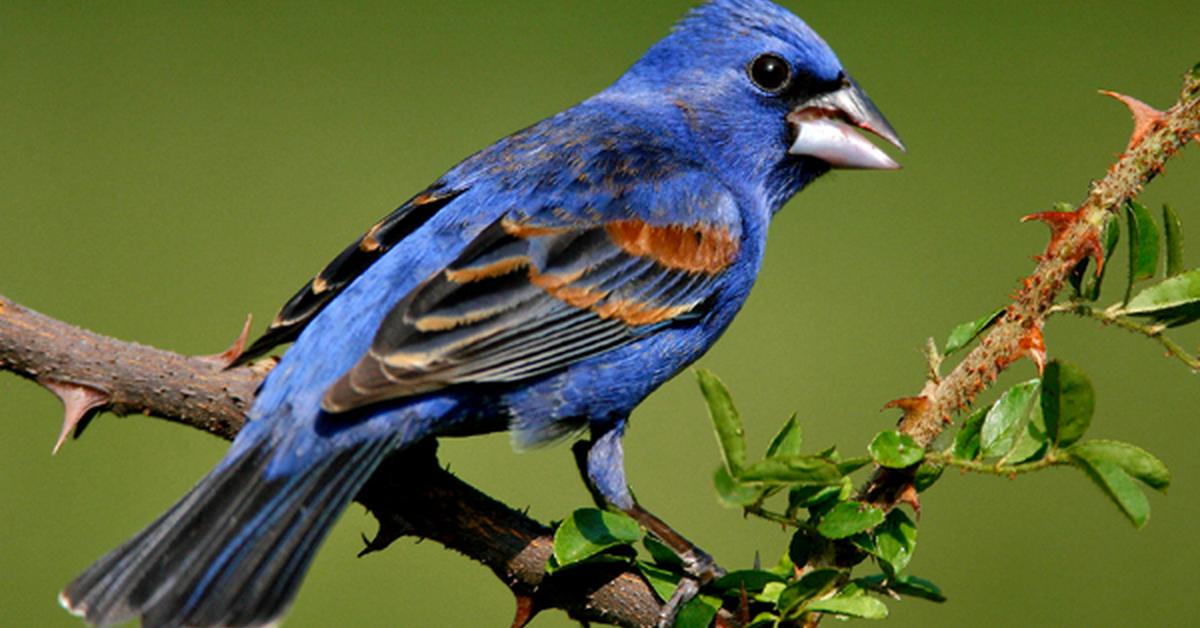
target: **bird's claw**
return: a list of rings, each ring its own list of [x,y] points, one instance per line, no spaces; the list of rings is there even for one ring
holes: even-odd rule
[[[656,624],[657,628],[671,628],[679,612],[685,605],[699,594],[702,585],[707,584],[725,575],[726,571],[718,565],[710,555],[696,547],[692,548],[679,554],[686,576],[681,579],[671,597],[665,604],[660,611],[658,620]]]
[[[656,628],[671,628],[680,609],[698,594],[700,589],[700,584],[694,577],[684,577],[680,581],[672,595],[660,611]]]

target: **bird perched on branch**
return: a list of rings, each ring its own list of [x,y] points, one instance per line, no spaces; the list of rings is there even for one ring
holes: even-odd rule
[[[95,625],[108,625],[140,616],[146,626],[248,626],[272,623],[283,615],[319,545],[338,516],[385,458],[436,437],[510,430],[517,445],[529,446],[587,432],[585,474],[593,489],[612,506],[631,515],[678,552],[697,583],[721,573],[714,561],[635,502],[625,480],[621,440],[630,412],[654,389],[702,355],[725,330],[745,300],[761,265],[770,218],[788,199],[830,168],[896,169],[896,163],[855,129],[870,131],[903,149],[894,131],[819,36],[797,17],[765,0],[714,0],[692,11],[611,86],[586,101],[499,141],[467,159],[368,230],[296,294],[242,360],[295,340],[263,384],[242,431],[220,464],[164,515],[67,585],[62,604]]]

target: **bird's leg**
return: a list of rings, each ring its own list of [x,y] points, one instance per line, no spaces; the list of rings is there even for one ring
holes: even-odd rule
[[[625,477],[621,442],[624,426],[622,422],[590,441],[578,443],[573,448],[577,465],[594,500],[601,506],[610,505],[624,512],[676,553],[689,577],[683,578],[660,614],[659,626],[670,626],[680,608],[698,594],[700,587],[726,574],[714,559],[662,520],[639,505],[631,494]]]

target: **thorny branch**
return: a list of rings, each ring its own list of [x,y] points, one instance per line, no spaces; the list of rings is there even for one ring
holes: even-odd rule
[[[576,619],[629,626],[648,625],[657,620],[660,604],[643,579],[629,567],[607,563],[549,577],[543,572],[552,544],[551,529],[475,490],[438,466],[433,446],[391,458],[357,497],[380,520],[380,532],[363,551],[376,551],[403,536],[429,537],[490,567],[517,597],[516,626],[521,626],[541,609],[562,608]],[[223,371],[227,356],[190,357],[98,335],[28,310],[0,296],[0,368],[37,382],[58,395],[65,405],[63,436],[73,431],[78,435],[96,412],[140,413],[181,423],[230,440],[236,434],[269,362]],[[1033,215],[1051,226],[1053,238],[999,321],[947,376],[938,376],[936,352],[932,357],[929,378],[919,395],[891,403],[905,411],[899,428],[925,446],[931,444],[956,412],[966,407],[1007,368],[1022,357],[1031,357],[1040,367],[1046,357],[1041,329],[1071,269],[1088,255],[1101,260],[1100,232],[1124,201],[1134,197],[1186,142],[1200,138],[1200,65],[1187,74],[1180,102],[1162,113],[1134,99],[1115,94],[1134,114],[1136,128],[1124,154],[1073,213]],[[912,486],[915,469],[878,471],[860,492],[860,499],[888,508],[917,501]],[[416,485],[395,480],[410,475],[415,464],[427,481]],[[731,616],[723,614],[717,621],[732,623]]]
[[[1001,318],[981,339],[979,344],[949,374],[939,378],[934,366],[920,394],[891,403],[905,411],[898,428],[924,446],[930,445],[957,412],[970,406],[976,396],[994,382],[998,375],[1022,357],[1030,357],[1041,371],[1046,354],[1042,330],[1072,269],[1085,258],[1093,257],[1098,269],[1104,262],[1101,235],[1108,220],[1115,218],[1124,202],[1137,196],[1146,184],[1164,170],[1166,161],[1190,141],[1200,140],[1200,64],[1187,72],[1178,102],[1167,111],[1159,111],[1134,98],[1111,92],[1101,92],[1126,104],[1134,118],[1134,129],[1124,153],[1100,181],[1093,181],[1086,199],[1072,212],[1048,212],[1026,216],[1024,220],[1041,220],[1051,228],[1051,239],[1045,251],[1035,258],[1038,266],[1022,283]],[[887,508],[906,502],[918,506],[912,484],[916,467],[902,470],[879,469],[860,492],[861,500]]]
[[[631,567],[611,564],[579,567],[548,578],[544,569],[552,550],[552,529],[484,495],[439,466],[432,446],[389,459],[356,498],[380,520],[380,530],[364,551],[378,551],[404,535],[432,539],[487,566],[512,590],[518,602],[514,625],[521,626],[541,610],[559,607],[575,619],[629,626],[651,625],[657,619],[661,605],[645,581]],[[65,405],[63,434],[78,433],[96,412],[140,413],[187,425],[230,440],[241,429],[244,416],[271,361],[224,371],[229,356],[191,357],[102,336],[34,312],[0,296],[0,368],[37,382],[58,395]],[[403,480],[421,476],[420,484]]]

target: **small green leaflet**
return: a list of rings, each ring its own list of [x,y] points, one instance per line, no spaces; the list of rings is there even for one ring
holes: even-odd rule
[[[806,607],[806,611],[820,612],[859,618],[880,620],[888,617],[888,610],[885,604],[880,600],[869,595],[856,586],[850,585],[836,596],[826,599],[814,601]]]
[[[702,368],[695,370],[702,393],[706,400],[710,416],[720,444],[726,465],[732,477],[739,477],[745,465],[746,455],[746,448],[741,418],[737,412],[728,389],[712,372]]]
[[[1181,273],[1184,269],[1183,249],[1184,237],[1181,220],[1173,208],[1167,204],[1163,205],[1163,218],[1165,238],[1165,246],[1167,254],[1166,276],[1172,277]]]
[[[1117,465],[1105,459],[1092,459],[1082,456],[1073,456],[1074,460],[1120,509],[1137,528],[1143,527],[1148,521],[1150,508],[1146,497],[1136,485],[1132,477]]]
[[[939,603],[946,601],[946,597],[933,582],[913,575],[904,575],[889,577],[883,574],[861,577],[857,581],[871,590],[888,591],[903,595],[924,599]]]
[[[1165,464],[1151,453],[1137,446],[1124,442],[1108,440],[1090,440],[1073,445],[1067,450],[1072,457],[1096,461],[1106,461],[1119,467],[1125,472],[1156,490],[1165,491],[1168,487],[1171,480],[1169,471]]]
[[[890,575],[894,575],[903,570],[908,564],[916,547],[917,537],[917,527],[904,511],[898,508],[889,512],[884,523],[876,528],[875,535],[876,555],[885,571]]]
[[[1051,442],[1061,447],[1066,447],[1079,440],[1090,426],[1094,408],[1094,392],[1090,381],[1079,368],[1070,363],[1054,359],[1047,365],[1044,372],[1040,403],[1047,436]]]
[[[1127,301],[1133,284],[1141,280],[1154,277],[1157,270],[1159,251],[1159,233],[1153,217],[1146,207],[1130,199],[1125,206],[1129,229],[1129,253],[1130,257],[1129,274],[1129,282],[1125,300]]]
[[[834,506],[821,520],[817,528],[820,534],[831,539],[838,539],[845,538],[857,533],[865,531],[883,522],[885,517],[883,511],[876,507],[852,501],[843,501]]]
[[[952,454],[957,458],[968,460],[973,460],[978,457],[980,449],[980,434],[984,419],[988,415],[989,408],[985,407],[978,409],[967,418],[956,435]]]
[[[796,456],[800,455],[803,442],[803,433],[796,415],[793,414],[769,444],[766,454],[767,458]]]
[[[921,461],[924,457],[925,451],[912,437],[894,430],[879,432],[869,445],[868,450],[872,458],[881,466],[900,469],[908,467]]]
[[[1024,425],[1034,404],[1040,383],[1039,380],[1030,380],[1010,388],[995,402],[986,415],[981,429],[980,444],[981,453],[984,458],[1000,456],[1008,452],[1014,444],[1015,438]]]
[[[960,324],[952,330],[945,344],[943,352],[947,356],[961,349],[970,343],[990,326],[1004,313],[1005,309],[1001,308],[975,320]]]
[[[1200,269],[1192,269],[1173,276],[1143,290],[1129,301],[1124,309],[1124,313],[1136,316],[1148,316],[1157,321],[1164,322],[1170,325],[1180,325],[1200,319]]]
[[[635,543],[642,538],[642,530],[636,522],[624,515],[591,508],[577,510],[559,525],[554,537],[554,558],[559,568],[583,561],[613,547]]]

